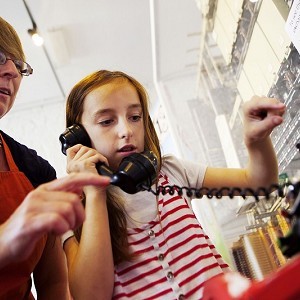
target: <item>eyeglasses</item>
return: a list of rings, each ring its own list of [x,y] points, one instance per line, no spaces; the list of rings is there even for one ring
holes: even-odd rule
[[[21,60],[17,59],[15,59],[7,58],[5,54],[1,50],[0,52],[0,65],[4,65],[7,61],[7,60],[11,60],[15,65],[19,73],[24,76],[28,76],[33,73],[33,70],[31,66],[27,63]]]

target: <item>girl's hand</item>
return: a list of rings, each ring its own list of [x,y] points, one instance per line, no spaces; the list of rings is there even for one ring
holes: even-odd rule
[[[244,116],[244,136],[245,144],[248,146],[255,144],[255,143],[264,141],[271,133],[274,128],[279,125],[283,122],[283,115],[285,111],[285,105],[275,98],[271,98],[254,96],[251,100],[245,103],[243,108]]]
[[[108,165],[108,162],[106,158],[94,149],[78,144],[76,145],[66,150],[67,156],[67,173],[78,172],[86,172],[97,173],[96,166],[97,163],[101,162],[107,165]]]

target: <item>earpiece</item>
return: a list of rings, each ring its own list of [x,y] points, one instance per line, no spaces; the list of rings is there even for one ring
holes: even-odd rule
[[[86,131],[83,126],[78,124],[75,124],[65,129],[66,130],[60,135],[59,139],[61,143],[61,149],[62,153],[66,155],[66,150],[71,147],[77,144],[82,144],[88,147],[92,146],[91,145],[90,139]]]

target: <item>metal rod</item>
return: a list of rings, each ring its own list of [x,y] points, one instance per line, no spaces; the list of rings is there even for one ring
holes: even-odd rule
[[[46,45],[42,45],[43,50],[48,61],[55,78],[56,81],[63,96],[64,99],[65,97],[65,93],[61,83],[58,76],[51,59],[49,55],[46,47],[44,46]],[[32,22],[33,30],[37,31],[37,25],[27,4],[25,0],[23,0],[23,2],[28,14],[31,21]],[[27,32],[30,32],[30,28],[29,31]]]

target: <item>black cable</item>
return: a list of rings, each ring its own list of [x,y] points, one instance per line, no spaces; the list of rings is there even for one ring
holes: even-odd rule
[[[142,188],[144,191],[148,191],[157,196],[160,194],[164,195],[168,194],[173,195],[176,193],[181,196],[182,196],[185,191],[188,197],[202,198],[204,196],[211,198],[215,197],[219,199],[224,196],[227,196],[231,198],[238,196],[245,198],[248,196],[253,196],[257,202],[262,195],[268,199],[269,199],[272,192],[276,191],[279,197],[284,197],[284,188],[288,186],[294,187],[295,189],[296,185],[289,182],[283,185],[273,184],[268,187],[269,188],[261,187],[254,189],[250,188],[228,187],[216,188],[212,188],[202,187],[198,189],[196,188],[174,185],[157,186],[155,190],[150,187],[143,185]]]

